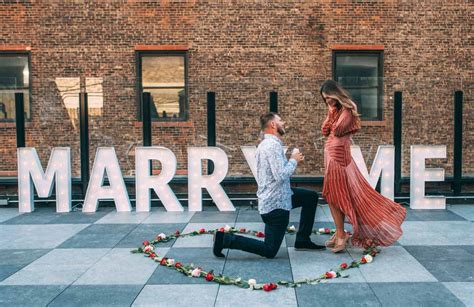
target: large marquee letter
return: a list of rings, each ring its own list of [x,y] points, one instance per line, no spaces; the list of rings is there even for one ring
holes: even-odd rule
[[[255,158],[256,150],[256,146],[241,146],[241,149],[254,177],[255,179],[257,174],[256,167],[257,169],[256,160],[256,156]]]
[[[358,168],[373,188],[375,188],[382,174],[381,185],[381,194],[394,201],[394,179],[395,149],[393,145],[381,145],[379,146],[369,174],[366,164],[363,158],[361,150],[359,146],[353,145],[351,148],[351,154]]]
[[[17,153],[18,159],[18,177],[19,199],[19,212],[30,212],[34,211],[34,191],[33,186],[36,187],[38,197],[46,198],[52,194],[53,182],[55,178],[56,196],[56,208],[57,212],[71,212],[71,163],[70,148],[66,148],[58,147],[53,149],[46,169],[46,173],[44,172],[35,148],[18,148]]]
[[[188,150],[188,191],[189,199],[188,201],[189,211],[202,211],[202,188],[208,189],[207,190],[220,211],[235,211],[235,208],[222,187],[220,183],[226,176],[228,169],[228,158],[224,151],[216,147],[190,147]],[[202,175],[202,160],[211,160],[214,164],[214,172],[209,175]]]
[[[446,209],[446,200],[444,196],[425,196],[425,181],[444,181],[445,174],[444,169],[440,168],[426,169],[425,164],[425,159],[434,158],[446,158],[446,145],[411,145],[410,180],[411,180],[410,189],[410,208],[415,209]]]
[[[185,211],[168,184],[172,179],[175,174],[177,165],[177,159],[173,152],[167,148],[163,147],[137,147],[135,151],[136,165],[136,212],[145,212],[150,211],[150,190],[153,189],[160,199],[167,211]],[[158,160],[161,164],[161,171],[159,175],[155,176],[151,175],[151,160]]]
[[[92,170],[91,178],[87,190],[83,208],[83,212],[96,212],[99,200],[114,200],[118,212],[131,212],[131,206],[125,184],[123,179],[118,160],[113,147],[98,147]],[[107,175],[109,186],[104,186],[104,175]]]

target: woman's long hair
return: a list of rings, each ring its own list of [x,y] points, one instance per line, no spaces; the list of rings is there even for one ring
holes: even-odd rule
[[[352,99],[349,93],[341,86],[335,81],[331,80],[326,80],[322,85],[320,91],[321,96],[324,101],[323,92],[327,96],[331,98],[335,99],[344,107],[350,110],[353,115],[359,120],[359,115],[357,111],[357,105]]]

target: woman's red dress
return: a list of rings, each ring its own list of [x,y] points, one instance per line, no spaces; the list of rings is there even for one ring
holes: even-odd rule
[[[323,195],[329,204],[340,209],[348,219],[353,228],[352,245],[366,248],[370,246],[388,246],[394,243],[402,234],[401,224],[403,223],[406,213],[406,208],[383,196],[373,189],[358,169],[351,155],[351,135],[360,129],[360,124],[349,110],[345,108],[330,110],[322,126],[322,134],[327,137],[324,150],[325,175],[323,189]]]

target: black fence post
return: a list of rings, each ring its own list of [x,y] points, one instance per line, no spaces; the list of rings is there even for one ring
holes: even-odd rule
[[[143,127],[142,125],[143,131],[143,145],[146,146],[151,146],[152,144],[152,139],[151,118],[151,94],[148,92],[143,92],[142,101],[142,115]]]
[[[16,123],[16,132],[17,146],[18,148],[23,147],[25,147],[25,129],[24,108],[24,94],[22,93],[15,93],[15,105],[16,119],[15,117]]]
[[[270,112],[273,112],[278,113],[278,93],[276,92],[270,92]]]
[[[462,144],[463,122],[463,91],[455,91],[454,96],[454,145],[453,178],[453,182],[452,187],[454,195],[458,195],[461,193],[462,167]]]
[[[82,191],[84,198],[85,196],[90,176],[89,169],[89,143],[88,120],[88,98],[87,93],[82,92],[79,94],[80,102],[79,108],[80,116],[80,153],[81,173],[81,177]]]
[[[395,148],[395,165],[394,184],[395,194],[399,194],[401,190],[401,185],[400,187],[401,179],[401,169],[402,137],[402,92],[394,92],[394,116],[393,137],[393,141]]]
[[[207,95],[207,146],[216,146],[216,109],[215,96],[215,92],[208,92]],[[214,165],[212,161],[208,159],[208,174],[212,174],[214,170]]]

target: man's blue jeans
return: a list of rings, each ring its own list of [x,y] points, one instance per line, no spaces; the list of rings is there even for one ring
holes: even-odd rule
[[[224,248],[241,250],[260,255],[267,258],[274,258],[278,252],[285,235],[289,222],[289,218],[290,212],[283,209],[276,209],[266,214],[260,215],[265,225],[265,240],[263,241],[238,235],[225,233],[224,238]],[[302,207],[300,219],[299,229],[296,235],[296,241],[309,241],[313,226],[319,196],[317,192],[311,190],[300,188],[292,188],[293,193],[292,198],[292,208]]]

